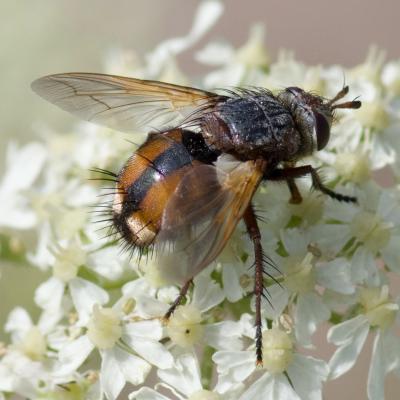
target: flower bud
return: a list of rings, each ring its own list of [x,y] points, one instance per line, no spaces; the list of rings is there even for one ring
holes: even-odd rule
[[[18,347],[27,357],[34,361],[39,361],[43,359],[46,351],[46,342],[45,338],[37,326],[32,326],[28,331],[23,338],[21,342]]]
[[[365,314],[371,326],[376,326],[382,329],[392,326],[399,308],[398,304],[391,302],[388,286],[385,285],[380,288],[364,288],[360,289],[360,302],[364,308]]]
[[[199,342],[203,336],[204,328],[201,324],[202,319],[201,317],[201,313],[193,304],[186,304],[178,307],[168,322],[167,330],[168,334],[173,342],[184,348],[190,347]]]
[[[293,357],[293,344],[290,335],[276,327],[263,332],[263,365],[270,373],[281,373],[285,371],[291,362]]]
[[[382,220],[378,215],[365,211],[360,211],[353,219],[350,228],[353,235],[368,248],[371,252],[375,253],[385,247],[388,243],[390,239],[390,234],[391,226]]]
[[[370,178],[370,171],[369,160],[367,154],[359,152],[351,152],[347,153],[341,153],[337,155],[335,162],[335,168],[338,174],[343,177],[347,180],[357,183],[362,183],[366,181]]]
[[[78,272],[79,267],[86,262],[86,254],[78,244],[72,241],[67,248],[62,248],[56,256],[56,260],[53,267],[53,275],[64,282],[67,282],[72,279],[76,277]]]
[[[355,116],[363,126],[377,131],[381,131],[388,127],[390,122],[389,115],[385,108],[384,104],[378,100],[374,102],[364,102],[361,108],[355,112]]]
[[[286,266],[285,281],[285,285],[291,292],[304,294],[313,290],[316,283],[315,274],[312,262],[313,256],[311,253],[307,253],[303,260],[299,261],[289,257],[285,261]]]
[[[93,314],[87,326],[88,328],[87,335],[93,344],[100,349],[108,349],[113,347],[122,334],[122,330],[120,318],[117,312],[111,308],[101,308],[97,303],[93,308]]]

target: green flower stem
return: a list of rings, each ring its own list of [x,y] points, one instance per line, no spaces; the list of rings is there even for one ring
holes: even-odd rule
[[[214,364],[212,360],[212,356],[214,352],[213,348],[207,345],[204,349],[203,354],[201,368],[201,373],[202,379],[201,379],[203,387],[206,390],[210,390],[213,373],[213,370]]]

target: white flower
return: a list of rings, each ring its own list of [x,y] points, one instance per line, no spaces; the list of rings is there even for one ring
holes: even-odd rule
[[[275,284],[267,288],[270,295],[272,307],[267,301],[264,302],[265,316],[272,319],[276,320],[287,306],[293,302],[295,306],[293,314],[294,318],[294,328],[297,340],[304,346],[311,346],[311,336],[316,330],[320,323],[329,319],[330,311],[317,290],[318,285],[342,294],[352,294],[354,290],[349,271],[349,265],[343,258],[324,262],[322,258],[323,254],[320,255],[320,260],[316,259],[310,251],[310,245],[319,246],[318,237],[300,230],[293,229],[282,231],[282,241],[283,247],[287,253],[286,257],[277,258],[277,262],[284,275],[282,286]]]
[[[12,343],[5,349],[5,353],[0,362],[0,391],[13,392],[32,398],[36,395],[42,382],[49,384],[53,381],[53,375],[55,363],[55,356],[48,348],[49,343],[47,335],[54,327],[58,320],[51,320],[47,314],[42,315],[37,325],[34,325],[28,313],[23,308],[17,307],[9,315],[5,328],[6,332],[11,334]]]
[[[59,248],[55,256],[55,260],[53,266],[53,276],[39,286],[35,292],[35,301],[38,306],[45,310],[56,313],[62,312],[64,294],[67,288],[75,309],[79,316],[79,325],[85,325],[95,303],[102,305],[108,302],[109,296],[107,292],[97,285],[85,279],[78,277],[79,267],[85,264],[86,258],[86,253],[77,242],[71,241],[64,247]]]
[[[97,347],[102,358],[100,376],[101,391],[111,400],[116,398],[127,382],[137,385],[143,383],[149,372],[152,364],[160,368],[167,368],[172,365],[173,359],[171,355],[159,341],[162,337],[162,329],[161,324],[158,320],[130,322],[123,314],[118,303],[112,308],[101,308],[97,305],[94,306],[92,315],[87,325],[87,333],[73,340],[62,348],[59,353],[59,367],[56,374],[64,375],[72,372],[79,368],[93,350]]]
[[[28,229],[33,227],[37,222],[36,216],[29,203],[29,198],[26,193],[38,177],[44,165],[48,153],[42,144],[34,142],[26,145],[22,148],[18,149],[15,143],[11,142],[7,147],[6,164],[6,172],[0,183],[0,200],[1,204],[0,213],[0,227],[19,229]]]
[[[204,80],[204,84],[207,88],[241,86],[251,84],[261,86],[265,76],[263,69],[269,66],[270,58],[264,46],[264,28],[260,25],[254,25],[251,30],[247,42],[240,48],[236,52],[229,44],[221,42],[219,43],[210,43],[203,49],[196,54],[196,59],[201,62],[208,65],[219,65],[221,68],[208,74]]]
[[[329,363],[331,371],[329,379],[335,379],[344,374],[353,367],[363,347],[371,327],[377,328],[373,346],[373,350],[368,378],[367,389],[369,400],[384,399],[384,380],[386,375],[396,369],[400,370],[400,340],[392,329],[395,319],[399,314],[399,304],[391,301],[387,285],[380,288],[364,288],[360,290],[360,302],[363,308],[363,314],[343,322],[331,328],[328,333],[328,340],[338,346]]]
[[[288,334],[279,328],[273,328],[263,332],[263,351],[265,364],[261,377],[249,385],[238,400],[257,400],[285,398],[292,399],[313,400],[322,399],[322,383],[328,377],[328,368],[325,362],[301,355],[295,352],[292,340]],[[219,351],[214,354],[213,359],[217,366],[219,377],[216,389],[219,393],[223,393],[233,387],[244,382],[252,375],[256,375],[256,358],[254,349],[242,351]]]
[[[229,399],[233,400],[237,399],[239,391],[235,390],[224,394],[223,396],[215,391],[207,390],[203,388],[200,370],[196,356],[188,352],[177,357],[175,362],[172,368],[157,371],[158,375],[162,382],[159,386],[170,390],[175,396],[181,400],[216,400]],[[148,399],[161,400],[169,400],[170,397],[165,396],[150,388],[144,387],[137,391],[130,394],[129,397],[130,400],[144,400]]]
[[[387,90],[396,96],[400,96],[400,60],[390,61],[383,67],[382,72],[382,82]]]
[[[223,292],[219,286],[209,278],[208,273],[203,273],[194,278],[194,286],[192,301],[182,306],[178,306],[175,312],[170,318],[167,324],[167,333],[174,344],[182,348],[191,348],[199,344],[206,344],[216,349],[237,348],[241,348],[240,331],[237,326],[233,321],[225,321],[209,323],[207,312],[222,302],[224,298]]]
[[[364,281],[377,284],[379,280],[378,272],[376,266],[375,257],[380,254],[389,267],[396,270],[397,249],[392,244],[398,242],[400,221],[400,205],[398,192],[389,190],[383,191],[375,184],[371,182],[363,187],[363,191],[358,194],[359,205],[355,205],[332,203],[327,204],[326,218],[341,222],[340,228],[342,233],[334,245],[341,249],[353,239],[353,242],[347,252],[353,255],[351,268],[352,278],[353,283],[360,283]],[[326,225],[320,227],[321,232],[325,229]]]
[[[194,45],[215,23],[221,15],[223,11],[223,5],[220,1],[212,0],[206,0],[208,1],[203,1],[197,11],[191,30],[187,36],[169,39],[161,43],[152,53],[147,56],[148,70],[149,76],[158,76],[164,66],[168,61],[170,57],[182,52]]]

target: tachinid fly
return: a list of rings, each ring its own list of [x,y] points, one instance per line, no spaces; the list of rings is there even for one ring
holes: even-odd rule
[[[262,364],[262,337],[261,298],[264,293],[263,277],[266,259],[261,244],[261,235],[251,200],[261,181],[287,181],[293,203],[301,202],[301,196],[295,182],[296,178],[311,175],[313,187],[339,201],[355,202],[355,198],[335,193],[322,183],[316,170],[310,165],[296,166],[296,162],[325,147],[328,142],[335,109],[342,108],[356,109],[362,105],[359,101],[338,102],[349,92],[346,86],[332,99],[328,100],[295,87],[288,87],[276,95],[263,88],[227,90],[221,94],[159,82],[107,75],[86,73],[66,73],[39,78],[32,85],[33,91],[63,109],[95,123],[126,132],[149,131],[147,139],[133,154],[119,173],[112,176],[117,189],[110,211],[113,226],[126,245],[140,250],[155,248],[160,271],[168,282],[181,285],[180,294],[164,317],[169,318],[186,294],[194,277],[217,257],[223,249],[239,221],[243,219],[254,246],[255,260],[254,293],[256,297],[255,333],[257,363]]]

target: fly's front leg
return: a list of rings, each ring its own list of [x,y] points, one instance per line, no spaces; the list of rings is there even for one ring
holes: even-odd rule
[[[303,201],[302,196],[296,184],[295,179],[291,177],[287,177],[286,182],[290,192],[291,196],[290,200],[289,201],[290,204],[299,204]],[[284,169],[289,168],[294,168],[296,163],[292,162],[287,162],[285,163],[284,164]]]
[[[247,231],[254,245],[255,261],[254,265],[255,269],[254,291],[255,297],[255,307],[256,311],[255,316],[255,326],[256,332],[255,336],[256,348],[256,361],[257,365],[262,365],[263,361],[262,350],[262,330],[261,307],[261,299],[264,294],[263,277],[264,268],[263,267],[263,252],[261,242],[261,234],[257,223],[257,219],[253,209],[253,206],[250,204],[244,213],[243,218],[246,225]]]
[[[301,203],[303,199],[302,198],[301,194],[293,178],[289,178],[285,180],[288,186],[289,190],[291,194],[291,199],[290,197],[289,203],[293,204],[297,204]]]
[[[334,199],[339,201],[350,202],[357,202],[357,199],[354,197],[340,194],[330,189],[324,185],[319,176],[317,170],[310,165],[306,165],[304,166],[283,168],[281,169],[277,168],[273,170],[264,177],[267,179],[273,181],[286,181],[288,185],[292,195],[292,203],[295,202],[300,199],[300,201],[296,202],[301,202],[301,197],[297,187],[294,181],[297,178],[303,177],[307,175],[311,175],[313,188],[320,191],[325,194]],[[298,192],[299,198],[297,195]]]

